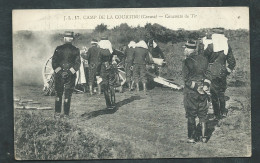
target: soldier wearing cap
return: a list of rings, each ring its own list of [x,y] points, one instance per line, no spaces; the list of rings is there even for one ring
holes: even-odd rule
[[[208,109],[207,102],[208,97],[207,93],[209,93],[210,79],[210,75],[207,70],[208,66],[208,62],[206,58],[202,55],[198,55],[196,52],[196,41],[188,41],[185,46],[186,46],[184,52],[185,58],[183,62],[183,68],[182,73],[183,71],[184,89],[184,105],[186,113],[188,133],[188,143],[195,143],[196,137],[196,123],[195,118],[198,117],[199,119],[199,126],[201,126],[202,136],[201,140],[206,143],[206,137],[205,133],[206,129],[206,122]]]
[[[131,91],[132,87],[132,75],[133,63],[133,59],[135,44],[137,44],[133,41],[130,41],[130,42],[126,48],[125,53],[126,57],[125,62],[126,80],[126,81],[128,85],[129,91]]]
[[[138,93],[139,91],[139,85],[140,79],[143,84],[143,89],[145,93],[146,91],[146,85],[147,81],[146,74],[146,64],[150,63],[152,62],[149,57],[148,47],[144,40],[142,40],[137,43],[136,44],[133,56],[133,75],[134,81],[136,84],[136,89]]]
[[[65,95],[64,104],[64,113],[66,118],[68,118],[70,111],[70,109],[71,97],[74,90],[76,77],[76,71],[78,71],[81,63],[80,57],[80,53],[79,49],[72,45],[72,42],[74,38],[74,33],[69,31],[66,31],[64,35],[64,44],[56,48],[52,58],[52,66],[54,70],[55,74],[55,91],[56,95],[55,104],[55,118],[61,117],[60,116],[62,103],[62,99],[63,93],[63,91]]]
[[[92,39],[91,43],[92,47],[89,48],[86,54],[87,55],[82,55],[82,57],[83,59],[88,60],[89,70],[88,76],[88,80],[89,86],[90,94],[93,95],[93,87],[94,81],[96,77],[97,66],[99,61],[99,52],[98,41],[96,39]],[[98,93],[101,94],[101,88],[99,84],[98,85]]]
[[[101,79],[101,86],[104,92],[105,99],[107,108],[110,109],[114,109],[115,107],[115,91],[114,84],[116,81],[115,69],[114,68],[112,64],[113,57],[112,53],[113,53],[112,45],[110,41],[109,41],[107,37],[102,37],[99,43],[98,44],[100,48],[99,62],[98,69],[97,73],[100,74]]]
[[[211,72],[212,78],[212,82],[210,91],[211,95],[214,114],[217,119],[221,119],[221,118],[226,116],[227,112],[225,98],[224,94],[226,89],[227,89],[227,75],[229,75],[234,69],[236,65],[236,62],[232,52],[232,50],[229,44],[228,45],[228,40],[224,35],[224,28],[213,28],[213,33],[211,37],[212,42],[209,44],[207,44],[204,53],[205,57],[207,57],[209,64],[209,69]]]

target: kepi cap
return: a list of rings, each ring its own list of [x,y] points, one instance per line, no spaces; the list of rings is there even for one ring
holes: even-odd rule
[[[74,32],[70,31],[65,31],[64,34],[63,38],[64,37],[70,37],[74,38]]]

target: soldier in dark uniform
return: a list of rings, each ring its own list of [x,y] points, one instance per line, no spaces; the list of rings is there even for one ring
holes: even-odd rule
[[[151,54],[153,58],[158,58],[165,59],[165,55],[164,54],[160,48],[156,43],[154,40],[150,40],[148,43],[149,49],[148,49]],[[155,65],[154,71],[155,69],[155,74],[158,75],[160,74],[160,67],[159,69],[158,65]]]
[[[201,140],[206,143],[206,137],[205,133],[206,129],[206,123],[208,108],[207,102],[209,90],[210,83],[210,75],[207,70],[208,64],[207,58],[202,55],[197,55],[196,50],[196,44],[194,41],[190,41],[185,44],[186,47],[184,53],[186,58],[183,62],[183,78],[185,86],[184,89],[184,105],[186,113],[186,117],[188,121],[187,125],[188,131],[188,143],[194,143],[196,139],[196,123],[195,118],[198,117],[199,121],[202,131],[202,136]]]
[[[146,91],[146,85],[147,81],[146,72],[146,65],[147,63],[151,63],[149,56],[148,47],[144,40],[142,40],[137,43],[134,51],[133,60],[133,75],[134,81],[136,84],[136,90],[139,91],[139,84],[140,80],[141,80],[143,84],[143,89],[145,93]]]
[[[111,109],[115,108],[115,91],[114,84],[116,81],[116,79],[115,70],[112,64],[113,54],[112,56],[113,51],[111,43],[108,39],[107,37],[102,37],[100,42],[99,43],[100,51],[99,60],[99,64],[97,73],[101,75],[100,76],[102,79],[101,86],[104,92],[105,99],[106,101],[106,105],[108,109]]]
[[[213,30],[212,39],[212,43],[207,45],[207,47],[204,52],[205,57],[207,57],[209,64],[209,68],[211,72],[212,77],[211,92],[212,103],[215,117],[219,119],[226,116],[227,112],[225,99],[225,95],[224,94],[227,88],[227,75],[229,75],[233,70],[235,68],[236,62],[232,52],[232,50],[228,43],[228,39],[224,36],[224,28],[214,28]],[[226,65],[227,62],[227,67]]]
[[[132,87],[132,75],[133,71],[132,73],[133,67],[133,57],[135,45],[136,43],[133,41],[131,41],[128,45],[125,51],[126,58],[125,61],[125,65],[126,77],[126,81],[128,85],[129,91],[131,91]]]
[[[92,39],[91,43],[92,47],[89,48],[86,54],[87,55],[82,55],[82,58],[86,60],[88,60],[89,70],[88,76],[88,80],[89,86],[90,94],[93,95],[93,86],[96,76],[97,67],[99,58],[99,52],[98,41],[96,39]],[[99,84],[98,85],[98,93],[101,94],[101,88]]]
[[[72,42],[74,37],[73,32],[65,32],[64,39],[64,44],[56,48],[54,54],[52,58],[52,66],[55,72],[55,90],[56,94],[55,107],[55,116],[56,118],[60,117],[62,101],[62,96],[64,91],[65,96],[64,103],[64,111],[65,117],[69,117],[70,109],[71,97],[74,90],[76,77],[76,71],[78,71],[81,63],[80,57],[80,53],[79,49],[72,45]]]

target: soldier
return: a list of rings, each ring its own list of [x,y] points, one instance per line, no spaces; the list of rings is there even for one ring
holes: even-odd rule
[[[185,46],[184,54],[186,58],[183,62],[183,70],[184,90],[184,105],[186,113],[186,117],[188,121],[187,125],[188,131],[188,143],[195,143],[196,137],[196,123],[195,119],[198,115],[202,133],[201,141],[206,142],[206,137],[205,133],[206,129],[206,122],[208,109],[207,102],[208,97],[207,93],[209,93],[210,79],[209,81],[210,76],[207,70],[208,64],[207,58],[202,55],[197,55],[196,50],[196,41],[188,41]]]
[[[65,92],[64,106],[64,110],[65,118],[68,118],[70,110],[71,97],[74,90],[76,77],[76,71],[78,71],[81,63],[80,57],[80,53],[79,49],[72,45],[72,42],[74,38],[74,33],[72,32],[66,31],[64,37],[64,44],[56,48],[54,54],[52,58],[52,66],[54,70],[55,74],[55,91],[56,95],[55,106],[55,118],[59,118],[60,116],[61,111],[62,99],[63,92]]]
[[[140,80],[141,80],[143,84],[143,89],[145,93],[146,91],[146,85],[147,81],[146,74],[146,64],[152,62],[149,57],[148,47],[144,40],[142,40],[137,43],[136,44],[133,57],[133,75],[134,81],[136,84],[136,89],[138,93],[139,91],[139,84]]]
[[[101,84],[102,89],[103,89],[106,102],[106,105],[108,109],[114,109],[115,107],[115,91],[114,84],[116,80],[115,74],[115,70],[112,64],[113,54],[112,56],[113,51],[111,42],[109,41],[107,37],[102,37],[100,42],[98,44],[100,48],[99,63],[98,69],[98,73],[102,79]]]
[[[148,43],[149,48],[149,52],[150,52],[153,58],[160,58],[164,60],[165,58],[164,54],[160,48],[154,40],[150,40]],[[155,69],[154,67],[155,73],[156,75],[160,75],[160,67],[157,67],[159,66],[155,64]]]
[[[125,61],[125,65],[126,77],[126,81],[128,85],[129,91],[131,91],[132,87],[132,78],[133,62],[133,57],[135,45],[136,43],[134,41],[130,41],[130,42],[127,47],[125,51],[126,58]]]
[[[214,112],[215,118],[220,119],[228,114],[227,113],[225,98],[224,94],[227,87],[227,82],[226,80],[228,75],[232,72],[235,67],[236,63],[235,59],[233,55],[232,50],[228,43],[228,39],[224,36],[224,28],[214,28],[213,30],[212,39],[212,43],[208,44],[206,48],[205,49],[204,54],[207,58],[209,63],[209,68],[211,72],[212,77],[211,92],[212,103]],[[227,62],[227,67],[226,65]]]
[[[88,76],[88,80],[89,86],[90,94],[93,95],[93,87],[94,81],[96,77],[97,65],[98,65],[99,53],[98,41],[96,39],[92,39],[91,43],[92,47],[89,48],[86,54],[87,55],[82,55],[82,58],[86,60],[88,60],[89,70]],[[98,93],[101,94],[101,87],[98,83]]]

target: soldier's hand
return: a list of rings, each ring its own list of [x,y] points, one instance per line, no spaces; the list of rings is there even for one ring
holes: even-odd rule
[[[197,92],[200,94],[205,94],[204,89],[203,91],[203,86],[199,86],[197,89]]]
[[[203,90],[206,94],[210,94],[210,91],[208,86],[206,85],[203,86]]]

